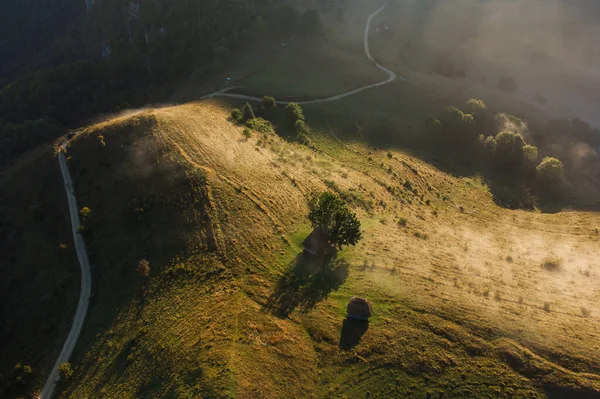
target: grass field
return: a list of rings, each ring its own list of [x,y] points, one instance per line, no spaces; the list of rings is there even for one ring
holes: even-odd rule
[[[96,289],[88,323],[73,360],[75,378],[61,387],[60,397],[86,397],[100,391],[104,397],[545,397],[593,397],[600,388],[598,353],[598,259],[596,252],[600,219],[595,213],[566,212],[553,215],[500,209],[494,204],[487,188],[475,178],[455,178],[398,149],[375,149],[358,135],[314,127],[311,148],[284,141],[272,133],[244,139],[240,128],[227,121],[229,104],[213,101],[159,109],[89,128],[68,150],[79,202],[92,208],[89,224],[90,253]],[[329,271],[320,271],[299,254],[301,241],[310,231],[306,217],[308,195],[329,188],[348,198],[361,220],[365,238],[357,247],[344,250]],[[375,302],[375,316],[367,326],[344,321],[346,303],[352,295],[365,295]],[[148,285],[133,270],[141,257],[150,260],[151,276]],[[544,268],[545,259],[553,256],[561,261],[557,271]],[[140,198],[149,198],[140,217],[127,215],[138,207]],[[306,109],[309,117],[325,111]]]

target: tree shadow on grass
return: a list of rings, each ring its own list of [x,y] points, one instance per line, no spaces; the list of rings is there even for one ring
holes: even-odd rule
[[[367,321],[354,319],[350,318],[346,318],[343,323],[340,339],[339,345],[342,350],[347,350],[351,349],[357,345],[364,334],[365,334],[369,327],[369,322]]]
[[[344,259],[337,259],[335,255],[328,258],[313,256],[303,252],[298,255],[278,282],[265,307],[279,317],[286,317],[296,309],[303,313],[312,309],[316,304],[324,299],[333,291],[337,290],[345,281],[348,275],[349,265]]]

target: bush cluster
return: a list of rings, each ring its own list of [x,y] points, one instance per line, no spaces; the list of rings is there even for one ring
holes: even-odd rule
[[[506,114],[499,114],[493,117],[489,113],[485,104],[482,100],[472,99],[465,103],[465,112],[454,106],[446,107],[438,119],[431,118],[426,122],[431,134],[437,136],[439,141],[449,148],[457,149],[467,156],[472,158],[495,176],[509,181],[520,182],[526,181],[535,185],[541,193],[559,192],[563,179],[563,164],[559,159],[551,157],[544,157],[540,162],[538,148],[525,140],[522,134],[526,129],[526,125],[520,118]],[[499,133],[486,135],[485,131],[499,131]]]

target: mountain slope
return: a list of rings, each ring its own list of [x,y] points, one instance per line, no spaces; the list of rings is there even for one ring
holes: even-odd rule
[[[73,359],[75,378],[58,389],[61,397],[84,397],[100,391],[107,397],[355,397],[369,391],[372,397],[421,397],[444,392],[446,397],[480,397],[498,392],[513,397],[559,397],[567,392],[582,397],[600,389],[598,358],[588,356],[597,351],[598,320],[593,299],[598,292],[595,226],[600,225],[600,218],[593,213],[572,212],[550,215],[505,210],[495,206],[488,191],[475,179],[454,178],[402,152],[374,150],[360,141],[341,141],[328,130],[315,130],[312,149],[284,141],[272,133],[243,139],[241,128],[228,123],[228,104],[210,101],[146,111],[88,128],[69,148],[70,164],[79,203],[92,209],[86,228],[96,290],[86,327]],[[301,242],[309,232],[306,201],[313,192],[330,188],[348,199],[361,218],[365,239],[355,248],[345,249],[329,269],[322,270],[299,254]],[[352,295],[366,295],[375,302],[375,317],[367,327],[344,321],[345,304]],[[151,268],[149,283],[133,271],[141,257],[149,260]],[[560,269],[554,273],[539,266],[550,253],[562,259]]]
[[[58,165],[54,156],[56,150],[51,146],[43,146],[25,155],[9,168],[5,168],[0,175],[0,315],[0,338],[3,343],[0,359],[0,397],[21,397],[33,387],[42,384],[67,335],[75,308],[79,290],[79,274],[76,257],[71,242],[67,208]],[[24,372],[26,366],[31,367],[31,372]]]

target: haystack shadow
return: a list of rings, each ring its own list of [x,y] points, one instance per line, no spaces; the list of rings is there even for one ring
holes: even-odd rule
[[[343,323],[341,332],[339,345],[342,350],[347,350],[351,349],[357,345],[364,334],[365,334],[369,327],[369,322],[367,321],[350,318],[346,318]]]

